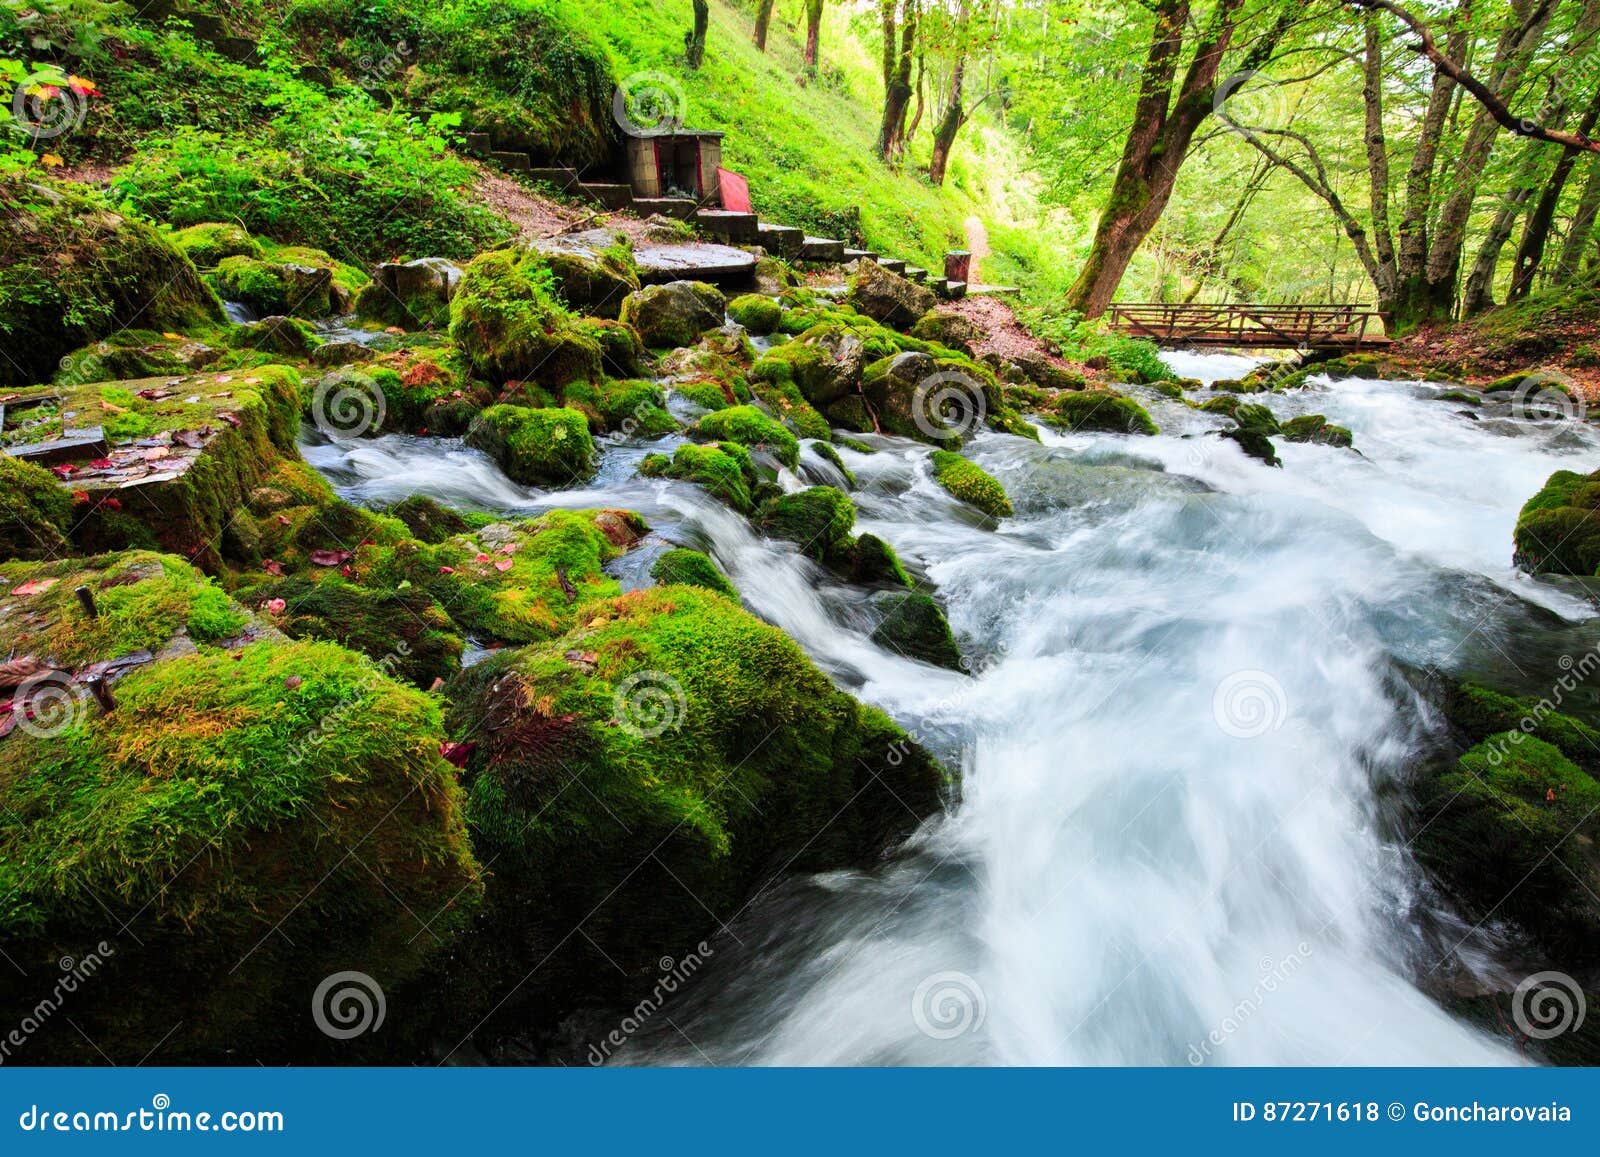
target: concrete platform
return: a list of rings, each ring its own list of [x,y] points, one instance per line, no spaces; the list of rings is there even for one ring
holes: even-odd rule
[[[842,241],[808,236],[803,239],[799,256],[802,260],[833,263],[844,262],[846,248]]]
[[[659,284],[681,280],[705,281],[714,284],[744,284],[753,277],[756,260],[753,255],[743,250],[724,245],[705,243],[668,244],[636,247],[634,257],[644,284]]]
[[[735,244],[756,244],[759,240],[759,221],[755,214],[733,212],[724,210],[702,209],[695,214],[692,220],[697,227],[710,236]]]
[[[965,298],[968,292],[968,286],[966,282],[940,279],[934,282],[930,283],[937,296],[947,300],[959,300]]]

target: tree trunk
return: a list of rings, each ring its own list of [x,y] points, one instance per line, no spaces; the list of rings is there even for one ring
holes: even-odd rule
[[[885,103],[877,150],[880,157],[891,164],[897,162],[905,146],[906,118],[913,92],[912,73],[918,16],[917,0],[905,0],[904,18],[900,30],[900,47],[886,92]],[[892,32],[892,27],[886,23],[886,32]]]
[[[815,76],[819,67],[820,35],[821,23],[823,14],[824,0],[806,0],[806,10],[807,31],[803,59],[804,70],[811,76]]]
[[[957,135],[965,120],[963,101],[963,88],[966,59],[962,54],[955,61],[946,108],[935,130],[929,174],[930,180],[935,186],[942,186],[945,178],[950,153]]]
[[[1462,296],[1462,317],[1474,317],[1494,307],[1493,290],[1499,255],[1532,196],[1535,173],[1530,171],[1537,158],[1531,155],[1525,159],[1525,172],[1504,198],[1484,237]],[[1542,147],[1535,142],[1529,142],[1530,151]]]
[[[699,69],[703,63],[709,22],[709,11],[708,0],[693,0],[694,24],[693,30],[685,34],[686,57],[688,67],[693,70]]]
[[[1558,284],[1567,284],[1576,279],[1580,270],[1584,253],[1594,232],[1596,221],[1600,214],[1600,157],[1591,157],[1588,163],[1589,167],[1585,185],[1558,262],[1555,276]]]
[[[1213,111],[1217,75],[1230,42],[1244,0],[1219,0],[1200,36],[1180,86],[1175,80],[1191,10],[1188,0],[1157,0],[1154,24],[1133,119],[1108,204],[1099,221],[1090,253],[1078,280],[1067,294],[1067,304],[1088,318],[1100,317],[1111,303],[1138,248],[1161,218],[1197,129]],[[1238,75],[1257,71],[1268,61],[1298,9],[1286,3],[1273,27],[1258,33]]]
[[[1512,278],[1507,297],[1508,302],[1522,300],[1531,293],[1536,272],[1543,260],[1546,246],[1564,190],[1578,159],[1579,154],[1565,149],[1557,159],[1555,167],[1529,217],[1516,255]],[[1600,92],[1596,92],[1578,127],[1578,132],[1586,137],[1592,134],[1600,117]]]
[[[758,0],[758,6],[754,31],[754,43],[758,50],[765,52],[775,0]]]

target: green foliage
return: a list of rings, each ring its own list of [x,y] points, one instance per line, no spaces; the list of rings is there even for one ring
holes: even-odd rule
[[[934,451],[931,456],[935,480],[952,495],[997,519],[1011,517],[1015,511],[1002,485],[979,466],[955,453],[947,451]]]

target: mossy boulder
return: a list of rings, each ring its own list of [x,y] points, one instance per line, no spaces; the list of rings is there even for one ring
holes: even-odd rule
[[[645,349],[638,335],[631,327],[618,322],[600,318],[584,318],[575,323],[577,331],[594,339],[600,349],[603,370],[606,374],[618,378],[639,378],[645,363]]]
[[[869,260],[862,260],[855,275],[850,280],[847,302],[858,313],[896,329],[909,330],[938,303],[932,291],[896,274]]]
[[[436,545],[454,536],[466,533],[472,527],[467,518],[457,511],[424,495],[413,495],[387,508],[384,513],[400,520],[415,537],[425,543]]]
[[[733,585],[708,556],[701,552],[684,548],[675,548],[662,554],[652,566],[651,575],[662,586],[685,585],[703,588],[737,599],[739,595]]]
[[[665,400],[659,387],[648,381],[603,382],[597,383],[574,383],[563,389],[562,405],[584,413],[595,433],[608,433],[625,437],[648,438],[678,431],[678,423],[665,408]]]
[[[1515,562],[1535,574],[1556,574],[1594,576],[1600,569],[1600,470],[1587,476],[1570,471],[1558,471],[1549,478],[1541,491],[1528,501],[1520,512],[1514,532]]]
[[[779,422],[756,407],[747,405],[726,408],[703,416],[696,428],[696,432],[710,439],[737,443],[746,447],[767,449],[781,462],[792,469],[798,467],[799,445],[797,438]]]
[[[134,325],[163,333],[219,325],[224,321],[222,306],[190,261],[169,239],[145,222],[113,211],[106,202],[77,188],[9,179],[0,179],[0,280],[0,345],[8,355],[0,360],[0,388],[14,388],[50,380],[62,356]]]
[[[556,238],[534,244],[551,268],[558,294],[571,309],[601,318],[618,319],[625,299],[642,288],[630,239],[624,234],[601,229]]]
[[[228,355],[220,346],[175,334],[161,334],[139,328],[119,332],[74,352],[63,359],[53,381],[60,384],[73,384],[94,381],[127,380],[159,376],[181,376],[217,363]]]
[[[1314,414],[1299,416],[1281,424],[1281,433],[1287,442],[1306,443],[1344,448],[1353,448],[1353,435],[1348,429],[1328,422],[1325,416]]]
[[[715,497],[737,511],[747,514],[752,512],[765,486],[747,449],[735,441],[711,445],[688,444],[678,447],[671,458],[661,454],[649,454],[640,464],[640,473],[647,477],[664,477],[695,483],[704,487]]]
[[[841,475],[847,487],[852,489],[856,487],[857,481],[856,477],[840,456],[836,448],[828,442],[819,440],[811,442],[811,449]]]
[[[680,281],[661,285],[652,285],[628,296],[621,306],[620,320],[634,328],[648,348],[665,349],[692,346],[705,332],[722,326],[726,315],[726,300],[719,290],[704,283]]]
[[[979,466],[955,453],[947,451],[934,451],[931,456],[934,480],[952,495],[996,519],[1013,517],[1014,512],[1011,503],[1002,485]]]
[[[834,569],[849,582],[863,586],[882,586],[894,589],[911,589],[913,584],[893,547],[887,542],[872,534],[862,534],[833,559]]]
[[[170,237],[174,245],[200,269],[213,269],[223,260],[230,257],[241,256],[259,259],[265,256],[262,245],[241,226],[231,223],[203,223],[173,232]]]
[[[934,311],[924,315],[910,330],[911,335],[921,340],[940,344],[968,355],[973,355],[974,347],[985,341],[986,333],[980,325],[959,314]]]
[[[906,590],[887,593],[880,597],[876,607],[883,617],[871,636],[874,642],[907,658],[954,670],[962,670],[962,655],[943,611],[931,597],[919,591]]]
[[[491,455],[512,480],[527,485],[560,488],[588,478],[595,468],[596,453],[586,417],[579,411],[566,408],[535,409],[509,405],[496,405],[481,413],[467,433],[466,443]]]
[[[1153,435],[1160,432],[1149,414],[1136,400],[1118,392],[1101,389],[1087,389],[1060,394],[1042,416],[1047,423],[1072,432],[1100,432]]]
[[[37,465],[0,453],[0,556],[9,559],[52,559],[70,552],[69,536],[72,528],[72,499],[53,473]]]
[[[764,533],[796,544],[804,554],[820,562],[826,562],[840,556],[854,542],[851,535],[856,515],[855,506],[849,496],[834,487],[818,486],[772,498],[761,510],[758,523]]]
[[[225,257],[206,276],[218,294],[225,300],[242,304],[258,315],[282,315],[316,320],[347,311],[351,306],[357,290],[368,282],[366,276],[333,259],[323,251],[300,247],[268,246],[263,257],[240,255]]]
[[[727,306],[727,315],[751,333],[759,335],[771,335],[778,327],[782,318],[782,308],[774,299],[757,293],[734,298]]]
[[[475,848],[493,865],[485,939],[513,943],[510,981],[526,976],[528,959],[547,961],[524,991],[532,1005],[570,1006],[573,992],[604,1000],[624,994],[632,976],[651,975],[663,953],[677,953],[718,927],[775,871],[810,871],[866,862],[938,807],[945,782],[941,768],[884,716],[835,689],[791,639],[713,591],[679,585],[637,591],[590,607],[583,627],[547,645],[508,653],[464,673],[452,688],[452,733],[476,743],[464,775]],[[566,934],[581,920],[585,937]]]
[[[864,365],[865,347],[860,338],[846,331],[825,327],[797,340],[770,349],[751,369],[751,379],[781,388],[793,385],[807,402],[820,411],[859,389]]]
[[[578,326],[557,295],[555,277],[542,255],[508,248],[482,254],[467,265],[451,305],[450,337],[476,368],[495,381],[520,380],[555,389],[574,381],[596,379],[602,372],[602,347],[594,334]]]
[[[284,1008],[306,1008],[323,979],[354,964],[392,993],[458,933],[481,895],[478,866],[468,845],[457,779],[439,756],[444,736],[436,702],[397,683],[367,659],[329,644],[259,642],[229,652],[211,648],[136,667],[117,681],[112,713],[82,702],[46,734],[18,726],[0,748],[0,921],[8,955],[32,976],[59,975],[58,958],[82,958],[96,944],[111,981],[82,987],[73,997],[72,1027],[57,1017],[27,1044],[36,1063],[86,1060],[82,1032],[99,1046],[94,1056],[148,1056],[172,1063],[224,1063],[244,1053],[267,1060],[299,1059],[329,1046],[310,1016],[285,1017]],[[17,1018],[39,1000],[36,983],[14,975],[0,983],[0,1006]],[[365,1046],[381,1056],[383,1040]]]
[[[447,328],[450,318],[450,305],[459,287],[464,272],[458,265],[442,258],[422,258],[407,262],[385,262],[375,269],[371,283],[362,289],[354,301],[354,311],[365,318],[408,329]]]

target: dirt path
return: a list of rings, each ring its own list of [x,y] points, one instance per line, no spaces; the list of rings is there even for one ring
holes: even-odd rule
[[[967,248],[972,257],[971,269],[969,279],[973,283],[981,283],[980,272],[982,261],[992,254],[986,227],[980,218],[974,215],[967,218],[963,224],[967,240]]]

